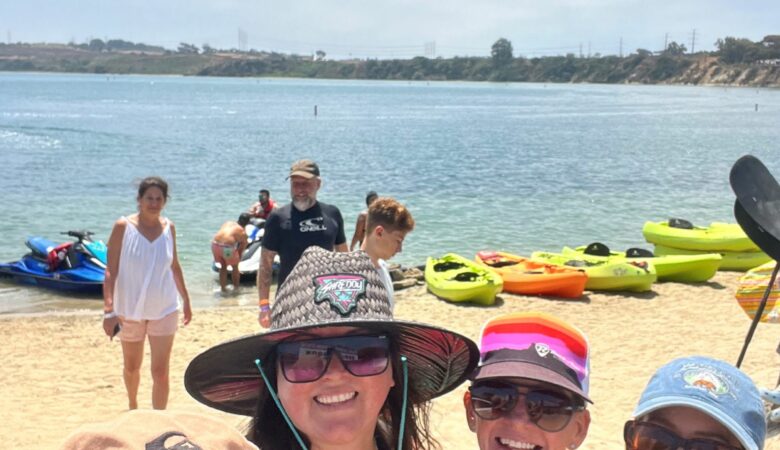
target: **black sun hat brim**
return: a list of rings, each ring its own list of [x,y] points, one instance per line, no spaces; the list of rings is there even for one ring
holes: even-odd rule
[[[258,398],[266,386],[255,363],[256,358],[264,361],[278,343],[293,334],[308,329],[338,326],[350,326],[391,335],[396,341],[401,355],[407,357],[410,385],[417,393],[416,402],[424,402],[450,392],[466,380],[478,363],[479,353],[476,343],[457,333],[433,326],[413,322],[399,321],[365,321],[346,321],[324,325],[300,326],[247,336],[219,344],[205,351],[193,359],[185,372],[185,387],[192,397],[200,402],[219,410],[234,414],[253,416],[256,411]]]

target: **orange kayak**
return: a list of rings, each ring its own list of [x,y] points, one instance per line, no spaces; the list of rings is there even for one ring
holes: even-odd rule
[[[490,268],[502,276],[504,283],[503,291],[507,292],[526,295],[545,295],[569,298],[577,298],[582,295],[588,277],[583,271],[535,261],[519,256],[503,252],[489,251],[481,251],[476,254],[476,261]]]

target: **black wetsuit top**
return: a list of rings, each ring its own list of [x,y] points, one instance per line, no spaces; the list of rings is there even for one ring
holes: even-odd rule
[[[312,245],[316,245],[327,250],[334,250],[334,246],[346,243],[343,219],[338,208],[318,201],[314,206],[303,212],[288,204],[273,211],[266,221],[262,246],[279,254],[280,260],[280,268],[278,276],[278,286],[282,284],[300,258],[305,249]]]

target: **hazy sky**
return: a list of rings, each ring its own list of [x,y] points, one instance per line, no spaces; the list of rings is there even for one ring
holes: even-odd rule
[[[239,48],[239,28],[245,32],[247,49],[270,50],[286,53],[310,54],[320,48],[333,58],[359,57],[404,58],[419,56],[488,55],[493,41],[502,36],[512,41],[516,55],[533,56],[572,53],[590,53],[619,54],[621,38],[623,54],[639,49],[662,50],[667,32],[669,40],[684,44],[690,50],[695,29],[695,50],[711,50],[716,39],[727,36],[743,37],[758,41],[768,34],[780,34],[780,0],[464,0],[298,0],[276,1],[252,0],[0,0],[0,42],[84,42],[91,38],[127,40],[176,48],[179,42],[223,48]]]

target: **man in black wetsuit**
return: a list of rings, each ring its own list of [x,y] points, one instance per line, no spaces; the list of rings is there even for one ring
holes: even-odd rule
[[[318,166],[312,160],[300,160],[292,164],[289,176],[292,202],[274,210],[267,219],[262,244],[261,263],[257,279],[259,295],[259,321],[262,327],[270,327],[270,310],[269,295],[272,276],[272,265],[274,258],[278,253],[280,260],[280,268],[278,276],[278,287],[282,284],[299,259],[304,250],[310,246],[316,245],[328,250],[346,252],[347,248],[342,215],[337,207],[317,201],[316,195],[322,183]]]

